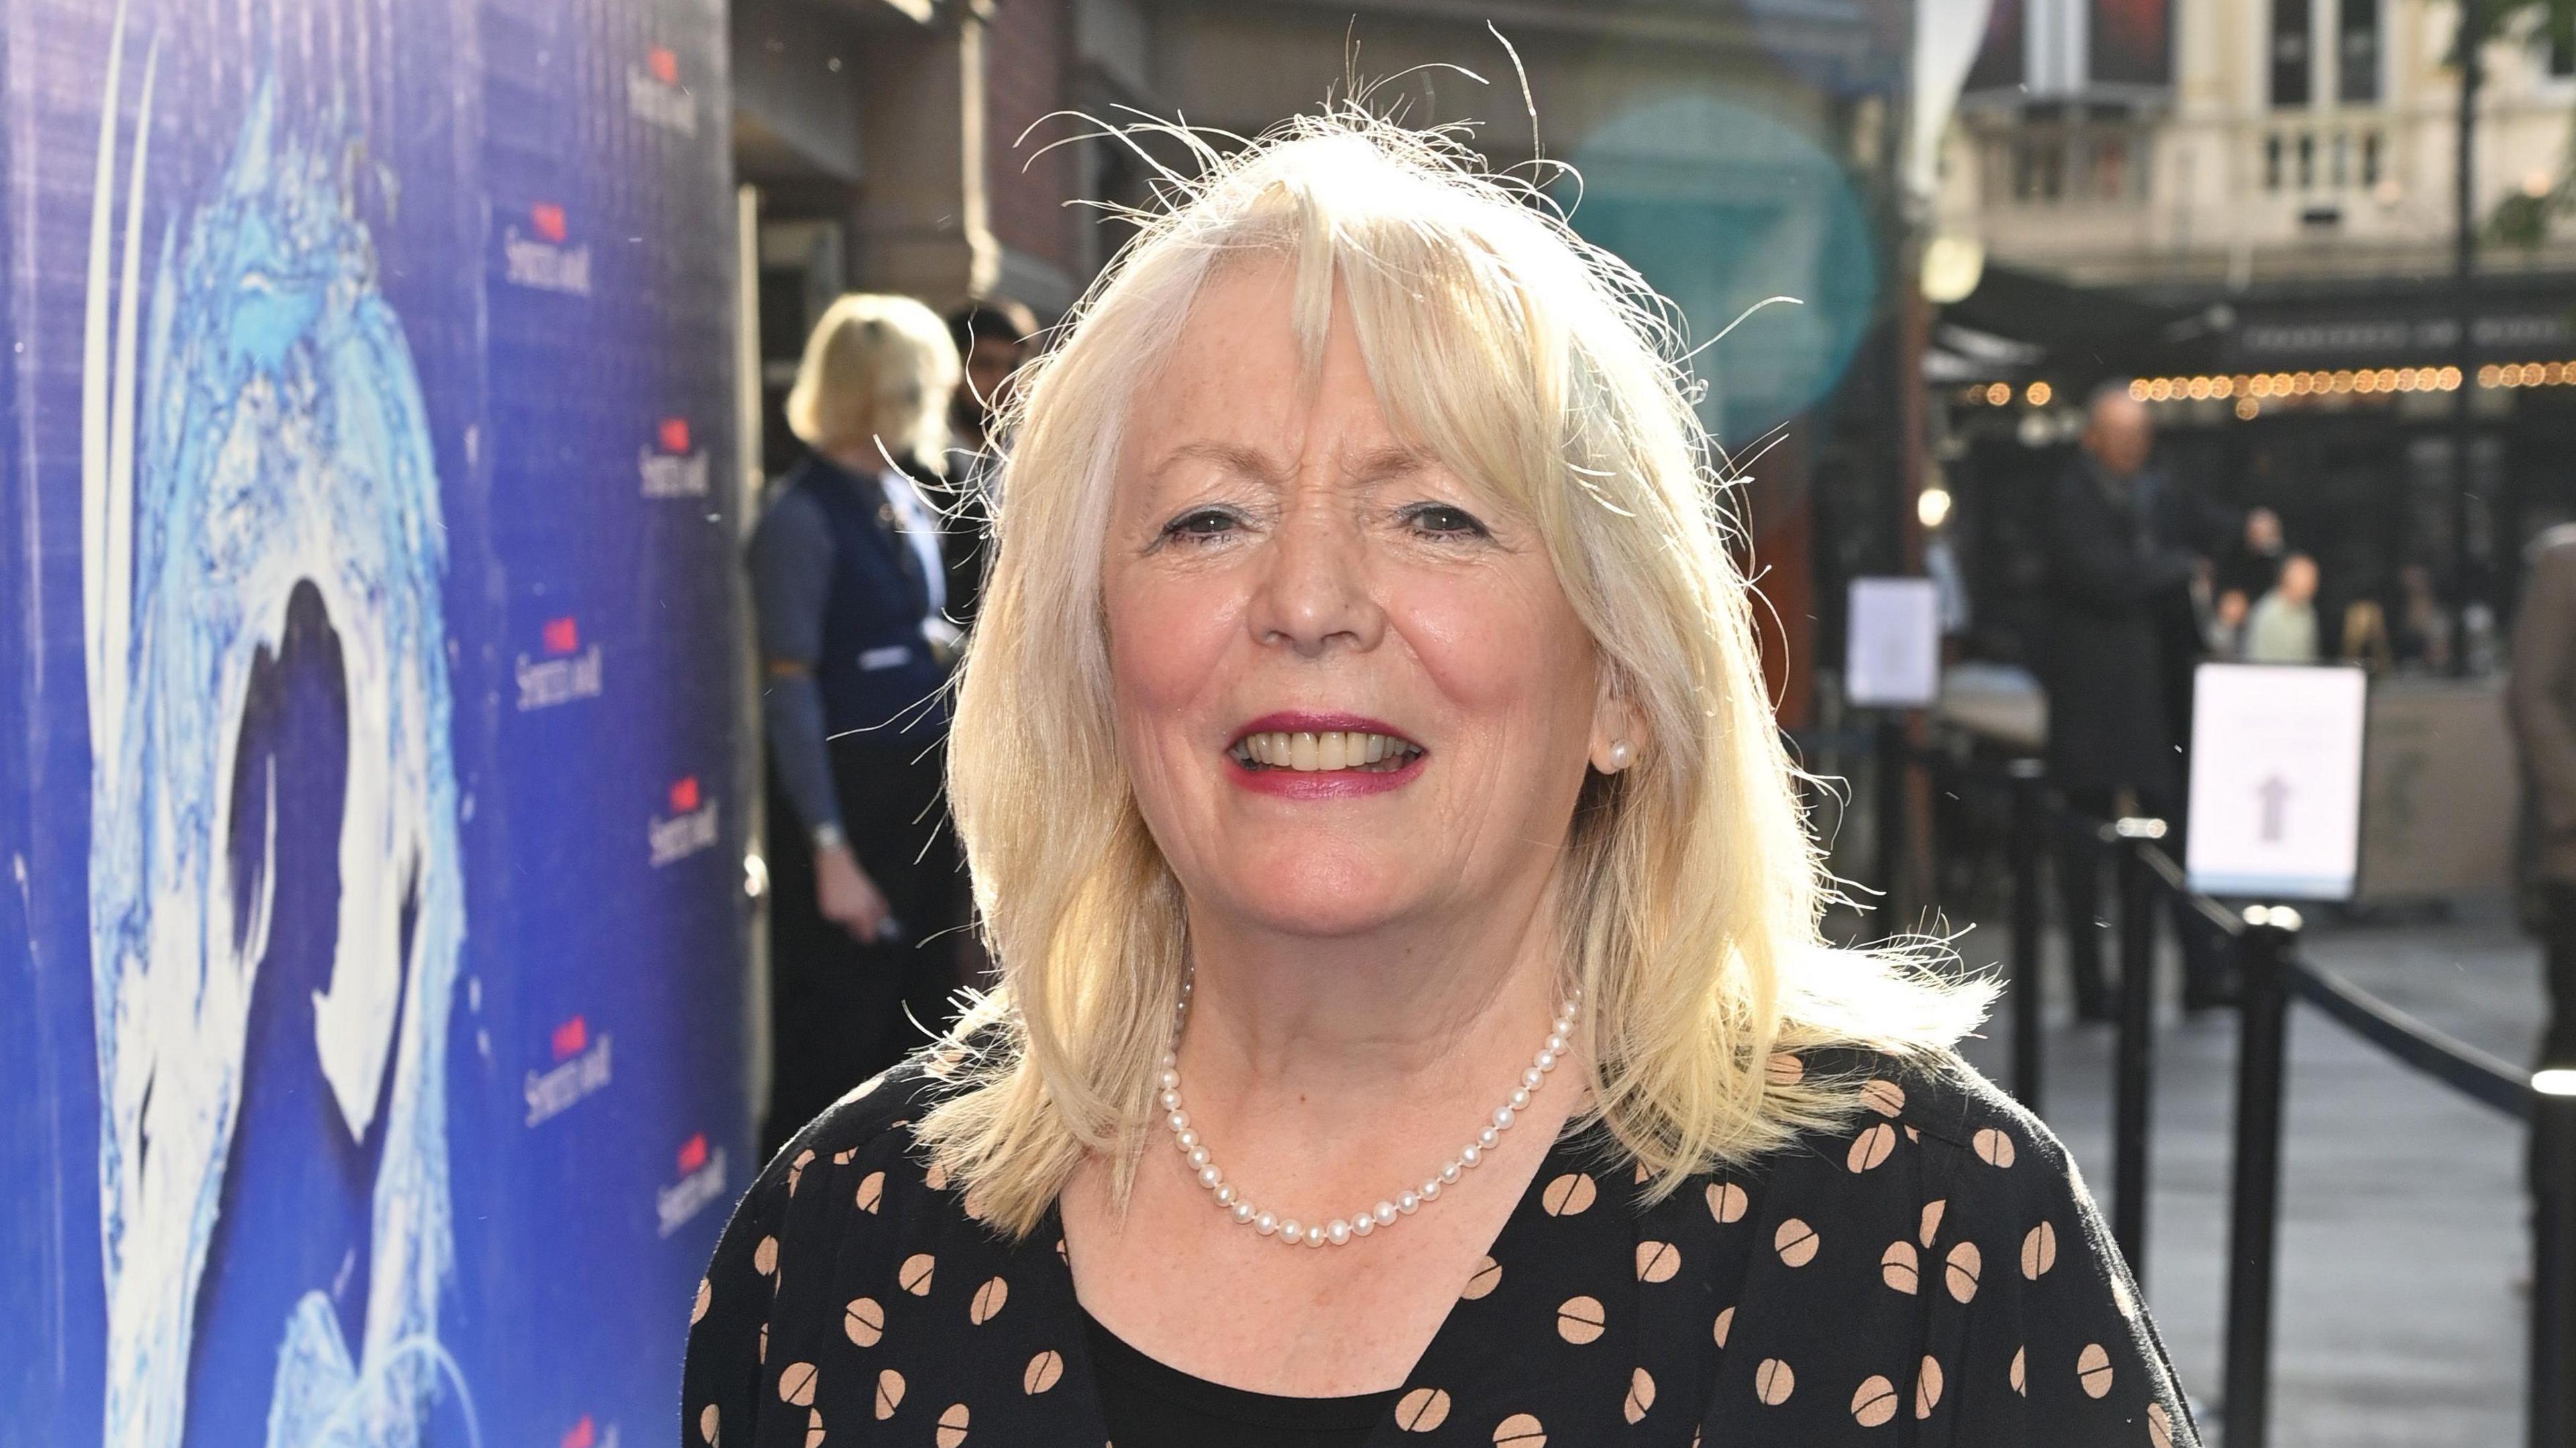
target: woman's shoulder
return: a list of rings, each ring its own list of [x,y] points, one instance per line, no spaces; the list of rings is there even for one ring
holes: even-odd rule
[[[921,1202],[942,1193],[946,1185],[915,1139],[914,1126],[958,1086],[949,1073],[955,1060],[925,1051],[855,1088],[796,1131],[765,1165],[736,1207],[729,1234],[844,1237],[872,1222],[901,1221]]]
[[[1829,1120],[1801,1131],[1754,1169],[1786,1186],[1839,1193],[1879,1186],[1881,1168],[1894,1164],[1925,1193],[1953,1196],[1952,1209],[2016,1211],[2085,1195],[2071,1159],[2048,1127],[1952,1050],[1898,1054],[1863,1046],[1825,1046],[1784,1053],[1771,1062],[1771,1078],[1820,1085],[1844,1107]]]
[[[892,1174],[922,1177],[931,1170],[914,1150],[913,1128],[944,1099],[961,1089],[953,1073],[959,1057],[927,1048],[853,1089],[795,1132],[769,1162],[751,1190],[757,1195],[764,1188],[792,1194],[793,1185],[820,1162],[843,1168],[863,1162],[875,1169],[892,1169]]]

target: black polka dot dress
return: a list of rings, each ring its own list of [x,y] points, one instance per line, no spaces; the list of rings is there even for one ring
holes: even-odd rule
[[[1368,1441],[1369,1445],[1700,1445],[2166,1448],[2198,1444],[2161,1345],[2084,1189],[2049,1132],[1955,1059],[1901,1064],[1857,1052],[1774,1058],[1773,1073],[1828,1073],[1858,1081],[1862,1109],[1838,1132],[1810,1135],[1746,1168],[1711,1173],[1655,1204],[1599,1131],[1560,1139]],[[1012,1244],[970,1218],[955,1187],[924,1165],[908,1127],[944,1086],[914,1063],[880,1078],[815,1121],[771,1163],[735,1212],[692,1307],[682,1406],[684,1448],[816,1448],[881,1445],[1098,1448],[1110,1439],[1057,1222]]]

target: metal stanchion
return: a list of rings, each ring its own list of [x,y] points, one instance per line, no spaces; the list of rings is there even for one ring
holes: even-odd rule
[[[2263,1448],[2267,1437],[2272,1310],[2274,1300],[2288,993],[2285,968],[2303,922],[2290,907],[2248,907],[2236,951],[2242,982],[2229,1245],[2223,1398],[2226,1448]]]
[[[2161,819],[2134,817],[2118,820],[2108,832],[2117,849],[2120,905],[2120,968],[2115,1078],[2113,1234],[2135,1278],[2144,1282],[2149,1166],[2149,1127],[2152,1068],[2153,953],[2157,879],[2139,850],[2165,837],[2166,825]]]
[[[2534,1238],[2529,1415],[2529,1442],[2532,1448],[2562,1448],[2576,1441],[2576,1095],[2561,1093],[2576,1086],[2565,1071],[2543,1072],[2534,1082],[2531,1158]]]
[[[2042,1087],[2041,874],[2045,820],[2042,795],[2044,765],[2037,759],[2016,759],[2006,767],[2012,790],[2012,817],[2009,847],[2012,887],[2010,996],[2013,1094],[2027,1110],[2040,1112]]]
[[[1903,931],[1912,925],[1905,912],[1904,865],[1908,744],[1903,713],[1890,709],[1882,714],[1876,736],[1877,767],[1876,840],[1878,887],[1884,892],[1882,906],[1889,931]]]

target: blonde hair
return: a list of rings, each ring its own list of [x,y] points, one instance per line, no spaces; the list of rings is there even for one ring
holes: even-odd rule
[[[1714,448],[1696,423],[1676,329],[1635,272],[1577,237],[1528,182],[1490,174],[1449,134],[1416,132],[1347,106],[1286,124],[1230,157],[1201,145],[1202,176],[1182,181],[1081,304],[1060,345],[1025,372],[1004,435],[1015,437],[995,519],[997,553],[955,704],[948,786],[1001,986],[968,1013],[933,1067],[968,1077],[917,1128],[983,1220],[1014,1235],[1031,1231],[1088,1152],[1111,1154],[1122,1194],[1153,1116],[1153,1079],[1188,950],[1182,892],[1133,803],[1111,726],[1110,673],[1099,595],[1101,546],[1127,409],[1213,270],[1241,257],[1279,258],[1294,268],[1293,319],[1310,356],[1319,355],[1338,293],[1391,423],[1533,524],[1617,691],[1646,723],[1642,763],[1616,776],[1591,776],[1570,826],[1560,928],[1566,980],[1589,992],[1582,1032],[1594,1115],[1668,1193],[1694,1172],[1756,1155],[1847,1110],[1852,1083],[1769,1067],[1774,1052],[1844,1042],[1903,1054],[1938,1050],[1975,1024],[1986,990],[1942,984],[1909,959],[1829,950],[1817,929],[1828,886],[1763,685],[1746,582],[1730,554]]]
[[[963,369],[948,327],[924,304],[902,295],[843,294],[829,305],[809,336],[785,408],[786,423],[799,439],[821,451],[867,446],[873,437],[893,460],[911,459],[934,470],[944,470],[949,401]]]

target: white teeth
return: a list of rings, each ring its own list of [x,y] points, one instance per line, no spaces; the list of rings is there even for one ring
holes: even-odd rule
[[[1304,772],[1350,769],[1398,768],[1420,751],[1418,746],[1398,737],[1359,731],[1292,732],[1274,731],[1247,735],[1235,746],[1238,757],[1255,764]]]

